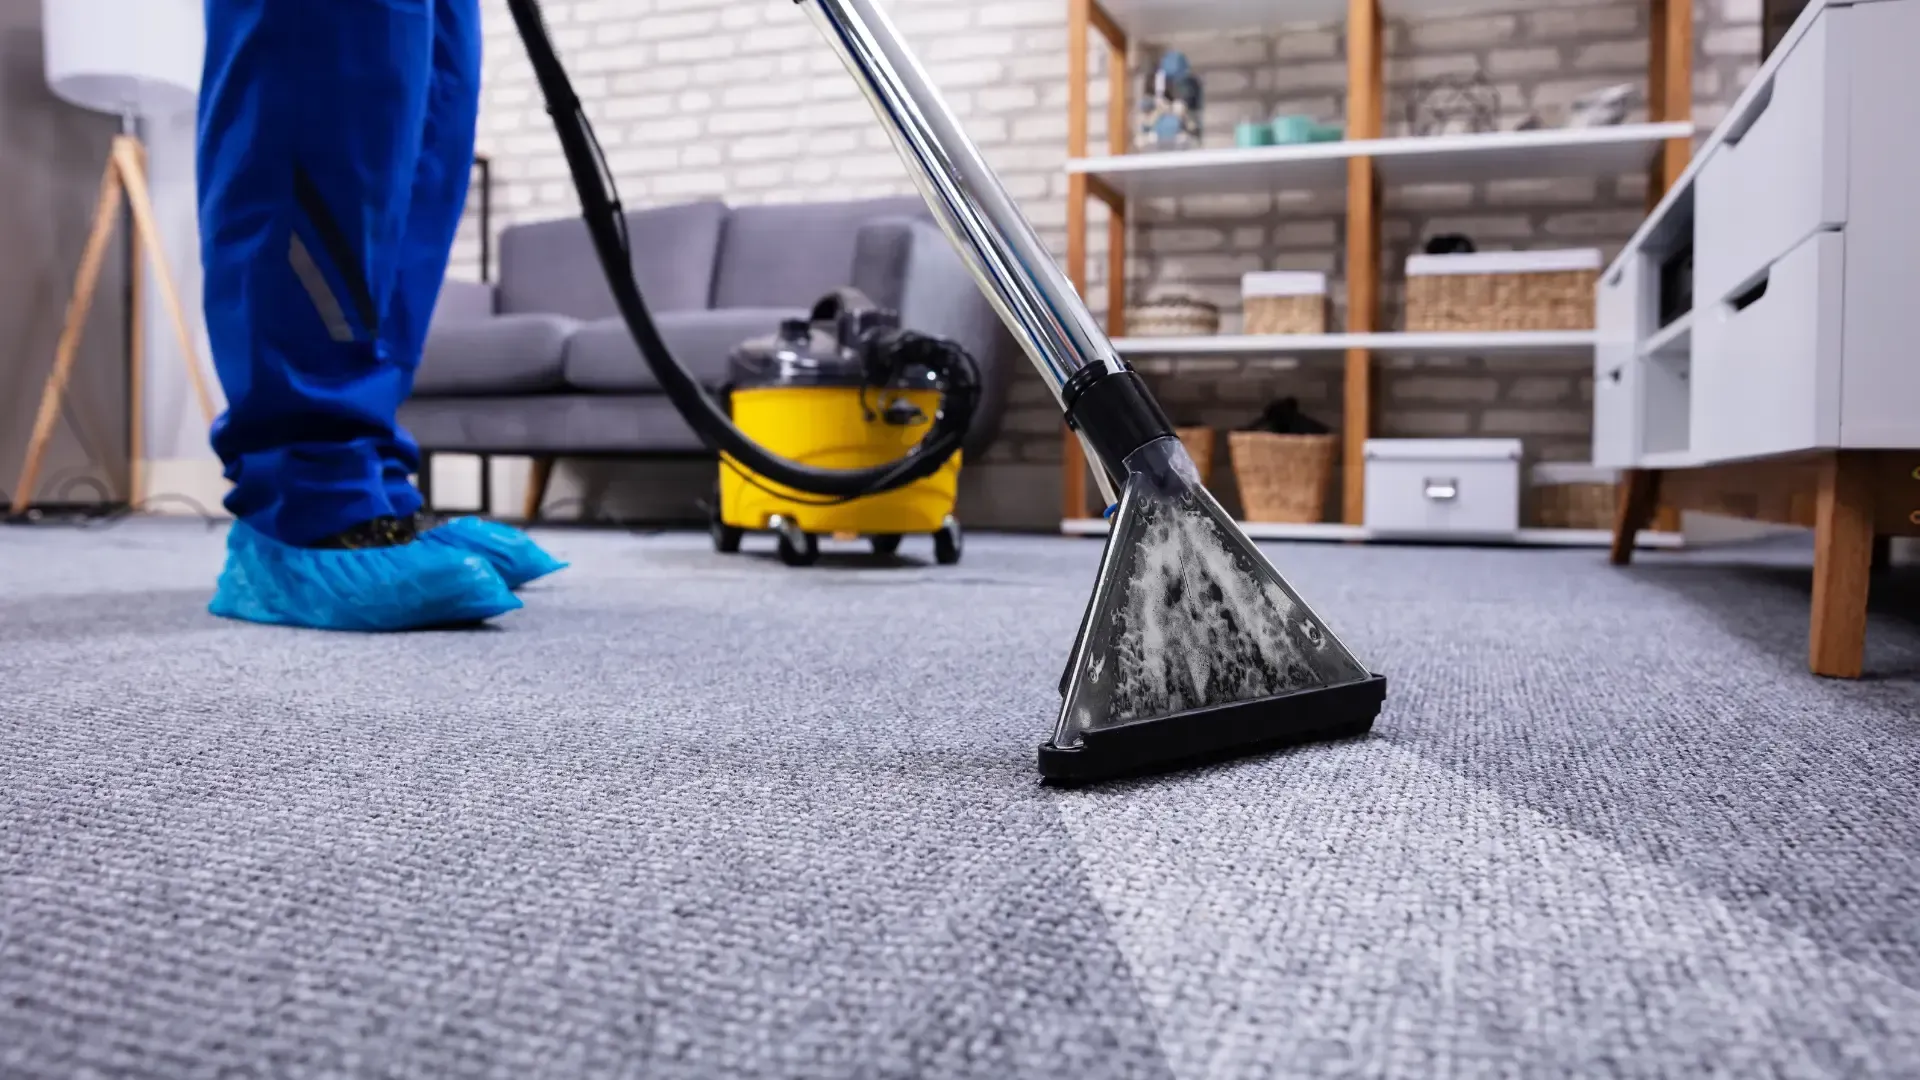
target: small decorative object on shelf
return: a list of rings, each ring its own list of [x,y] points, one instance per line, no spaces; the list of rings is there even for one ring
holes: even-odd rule
[[[1299,144],[1309,142],[1318,124],[1311,117],[1303,115],[1279,115],[1272,120],[1273,140],[1276,144],[1285,145]]]
[[[1595,291],[1601,266],[1601,253],[1597,248],[1549,251],[1505,252],[1412,256],[1407,260],[1406,327],[1411,332],[1592,330]]]
[[[1244,429],[1229,433],[1229,450],[1246,522],[1307,524],[1322,522],[1334,479],[1338,441],[1326,425],[1301,412],[1296,398],[1287,398],[1271,403],[1261,415]]]
[[[1632,84],[1618,84],[1583,95],[1573,103],[1567,123],[1569,128],[1585,128],[1620,125],[1627,117],[1629,108],[1638,95],[1637,87]]]
[[[1251,148],[1274,145],[1274,132],[1272,124],[1261,121],[1243,121],[1236,126],[1235,138],[1236,146],[1243,148]]]
[[[1175,429],[1176,433],[1194,464],[1203,484],[1210,482],[1213,464],[1213,453],[1217,435],[1213,428],[1205,426],[1182,426]]]
[[[1407,97],[1404,112],[1408,133],[1415,136],[1428,136],[1455,133],[1482,133],[1495,131],[1502,108],[1501,94],[1489,83],[1484,69],[1467,76],[1446,76],[1417,84]]]
[[[1199,146],[1202,140],[1203,86],[1199,77],[1192,73],[1188,58],[1181,52],[1171,51],[1163,55],[1158,65],[1150,74],[1142,97],[1140,126],[1137,137],[1138,149],[1149,151],[1190,149]]]
[[[1130,309],[1127,318],[1128,331],[1134,336],[1149,337],[1209,336],[1219,333],[1221,314],[1217,305],[1195,297],[1182,295],[1166,295],[1153,298]]]
[[[1327,281],[1325,273],[1293,271],[1264,271],[1243,275],[1244,333],[1251,335],[1318,334],[1326,331]]]

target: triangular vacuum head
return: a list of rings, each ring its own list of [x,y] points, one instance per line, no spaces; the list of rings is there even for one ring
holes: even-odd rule
[[[1063,705],[1053,739],[1039,749],[1042,776],[1055,782],[1084,782],[1159,770],[1281,746],[1360,734],[1370,729],[1385,697],[1385,680],[1363,667],[1296,593],[1205,488],[1179,439],[1162,437],[1132,454],[1094,591],[1062,681]]]

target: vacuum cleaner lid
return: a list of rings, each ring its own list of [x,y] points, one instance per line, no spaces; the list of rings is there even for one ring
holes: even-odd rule
[[[839,311],[827,319],[792,318],[783,320],[775,334],[749,340],[736,347],[730,356],[729,381],[734,388],[787,386],[854,387],[884,383],[885,387],[940,389],[941,381],[924,364],[899,364],[884,351],[891,335],[870,333],[874,330],[897,327],[897,317],[884,310],[868,308]]]
[[[758,387],[792,385],[817,386],[861,386],[866,380],[865,362],[857,350],[844,347],[832,325],[816,325],[803,318],[783,319],[775,334],[752,339],[737,346],[730,357],[729,378],[734,387]]]

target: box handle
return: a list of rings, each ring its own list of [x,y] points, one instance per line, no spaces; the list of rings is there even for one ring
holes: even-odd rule
[[[1458,495],[1458,482],[1456,478],[1444,478],[1428,477],[1424,483],[1424,495],[1430,501],[1443,502],[1455,500]]]

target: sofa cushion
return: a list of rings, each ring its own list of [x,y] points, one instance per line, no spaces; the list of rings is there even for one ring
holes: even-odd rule
[[[415,395],[503,395],[563,389],[563,363],[567,342],[579,324],[576,320],[557,315],[519,314],[472,320],[438,320],[429,333],[414,384]]]
[[[811,307],[818,298],[848,282],[854,258],[854,247],[859,225],[877,218],[917,217],[932,220],[923,199],[913,196],[851,201],[746,206],[731,209],[722,237],[712,305],[716,308],[759,307]]]
[[[486,398],[414,398],[405,403],[398,412],[400,422],[423,451],[510,454],[642,454],[705,455],[708,449],[662,394],[621,395],[560,393]]]
[[[783,319],[807,316],[803,308],[735,308],[657,314],[654,322],[673,356],[704,385],[715,389],[726,380],[730,354],[741,342],[774,333]],[[661,387],[621,319],[613,318],[585,324],[569,339],[563,372],[568,386],[578,391],[624,393],[658,393]]]
[[[616,316],[617,308],[584,223],[577,218],[517,225],[500,233],[499,311],[509,313],[551,313],[587,320]],[[637,281],[651,312],[665,312],[708,308],[718,249],[727,208],[719,201],[711,200],[630,212],[625,215]]]

